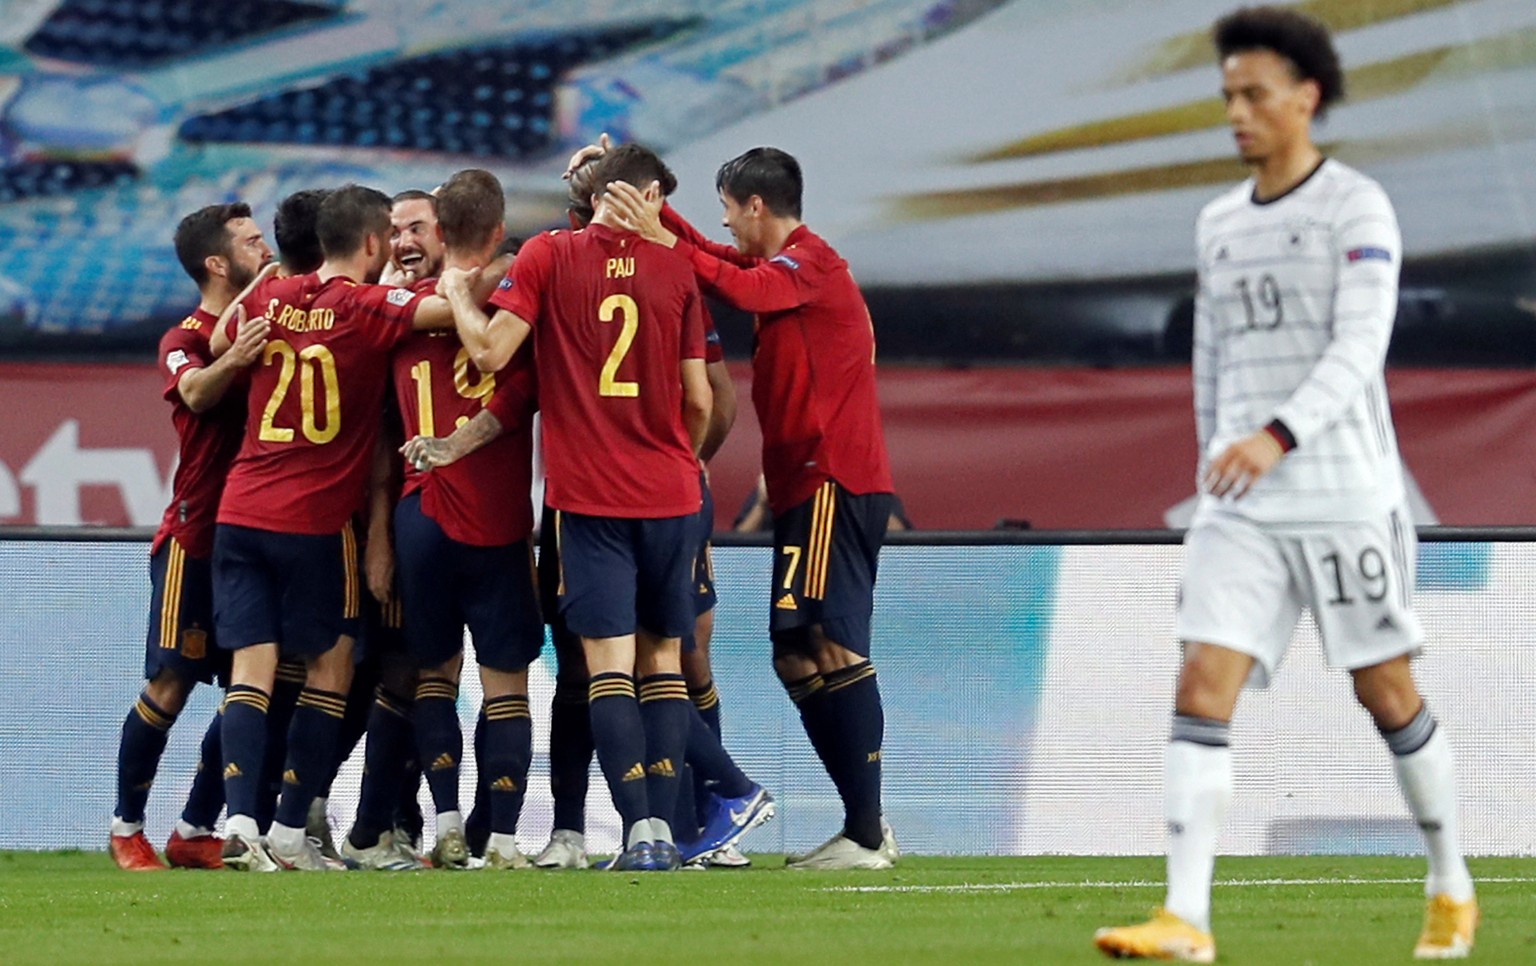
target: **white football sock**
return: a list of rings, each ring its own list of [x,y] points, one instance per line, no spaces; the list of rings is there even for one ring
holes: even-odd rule
[[[306,831],[303,827],[295,828],[274,821],[270,826],[267,838],[269,844],[275,849],[290,855],[297,853],[304,845],[306,838]]]
[[[232,836],[239,835],[252,843],[261,838],[257,823],[253,817],[245,815],[234,815],[228,817],[225,827],[226,836]]]
[[[626,849],[633,848],[639,843],[652,841],[651,832],[651,819],[639,819],[633,825],[627,837],[626,844]]]
[[[456,810],[437,813],[436,822],[437,837],[441,838],[452,830],[464,834],[464,825],[461,812]]]
[[[213,830],[192,825],[183,819],[178,819],[175,826],[175,831],[184,839],[188,839],[211,835]]]
[[[1217,841],[1233,789],[1231,747],[1205,745],[1183,740],[1170,741],[1165,756],[1165,814],[1168,824],[1167,874],[1168,886],[1165,909],[1204,931],[1210,932],[1210,895]]]
[[[128,822],[118,817],[114,816],[111,825],[111,834],[114,836],[131,836],[140,833],[144,826],[144,822]]]
[[[518,853],[515,835],[508,833],[491,833],[487,842],[486,853],[494,851],[504,857],[510,857]]]
[[[653,817],[649,820],[651,831],[650,842],[665,842],[669,844],[674,844],[673,834],[668,822],[659,818]]]
[[[1444,894],[1459,902],[1473,898],[1474,886],[1458,843],[1458,815],[1454,769],[1450,747],[1442,728],[1437,728],[1419,750],[1405,755],[1394,755],[1394,766],[1400,787],[1410,810],[1424,834],[1428,864],[1426,894],[1430,896]]]

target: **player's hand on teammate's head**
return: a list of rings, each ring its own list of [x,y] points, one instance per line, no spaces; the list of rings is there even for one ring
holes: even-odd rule
[[[236,336],[227,353],[231,358],[231,363],[240,367],[248,366],[259,359],[267,343],[270,327],[269,323],[262,317],[247,319],[243,305],[236,304],[234,317],[237,328]]]
[[[604,203],[609,206],[623,225],[647,240],[669,244],[668,234],[661,224],[660,214],[663,201],[659,185],[654,182],[643,190],[622,181],[614,181],[608,187],[604,196]]]
[[[613,146],[608,134],[604,132],[600,136],[597,143],[584,146],[572,155],[565,170],[562,175],[562,180],[570,180],[574,172],[583,165],[592,160],[602,157]]]
[[[454,292],[468,291],[480,274],[480,269],[468,270],[456,267],[451,267],[443,270],[439,277],[438,292],[444,295]]]

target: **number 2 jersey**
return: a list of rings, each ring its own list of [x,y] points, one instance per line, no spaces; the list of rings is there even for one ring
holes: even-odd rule
[[[689,264],[668,249],[596,223],[578,232],[558,231],[536,236],[525,244],[490,302],[514,313],[533,328],[546,474],[545,502],[553,508],[579,514],[623,518],[665,518],[697,513],[701,504],[699,466],[682,419],[681,360],[706,358],[702,299]]]
[[[537,392],[532,351],[519,351],[499,373],[481,373],[453,330],[416,331],[396,348],[392,362],[394,384],[407,439],[417,435],[445,437],[483,410],[491,411],[503,428],[501,434],[479,449],[448,466],[421,473],[407,462],[401,496],[421,492],[423,513],[437,523],[452,540],[475,546],[501,546],[524,539],[533,531],[532,490],[533,416],[537,409]],[[426,295],[436,291],[437,279],[423,279],[412,288]]]
[[[226,482],[217,522],[291,534],[339,533],[363,501],[388,382],[390,351],[410,334],[417,305],[423,296],[408,289],[358,283],[341,276],[321,281],[316,274],[264,280],[243,303],[248,316],[264,316],[272,326],[263,355],[252,367],[245,435]]]
[[[1202,468],[1229,445],[1279,419],[1291,432],[1297,445],[1240,500],[1202,495],[1198,511],[1235,513],[1259,523],[1327,523],[1369,520],[1397,506],[1404,497],[1401,464],[1385,386],[1384,363],[1396,310],[1401,241],[1392,204],[1377,182],[1330,158],[1290,192],[1266,202],[1254,201],[1251,179],[1207,205],[1197,220],[1199,286],[1196,305],[1193,366],[1196,419]]]

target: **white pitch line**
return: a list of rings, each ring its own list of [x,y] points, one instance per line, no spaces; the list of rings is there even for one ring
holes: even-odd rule
[[[1043,881],[938,885],[847,886],[828,886],[822,891],[865,893],[933,893],[1004,892],[1049,889],[1111,889],[1164,887],[1164,881],[1144,880],[1090,880],[1086,881]],[[1212,884],[1217,887],[1266,887],[1363,885],[1400,885],[1423,884],[1423,877],[1382,879],[1337,877],[1333,878],[1287,878],[1218,880]],[[1501,884],[1536,883],[1536,877],[1485,877],[1474,879],[1478,883]]]

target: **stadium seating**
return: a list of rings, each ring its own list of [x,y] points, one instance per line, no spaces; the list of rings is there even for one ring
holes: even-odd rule
[[[138,69],[256,37],[287,27],[335,15],[334,4],[284,0],[63,0],[23,48],[33,55],[104,67]]]
[[[637,43],[661,40],[687,25],[688,21],[669,20],[643,25],[518,40],[416,57],[330,79],[319,85],[282,93],[217,113],[188,119],[179,130],[183,139],[193,142],[249,142],[356,147],[385,147],[513,159],[535,155],[552,147],[554,88],[562,74],[577,64],[604,58]]]

